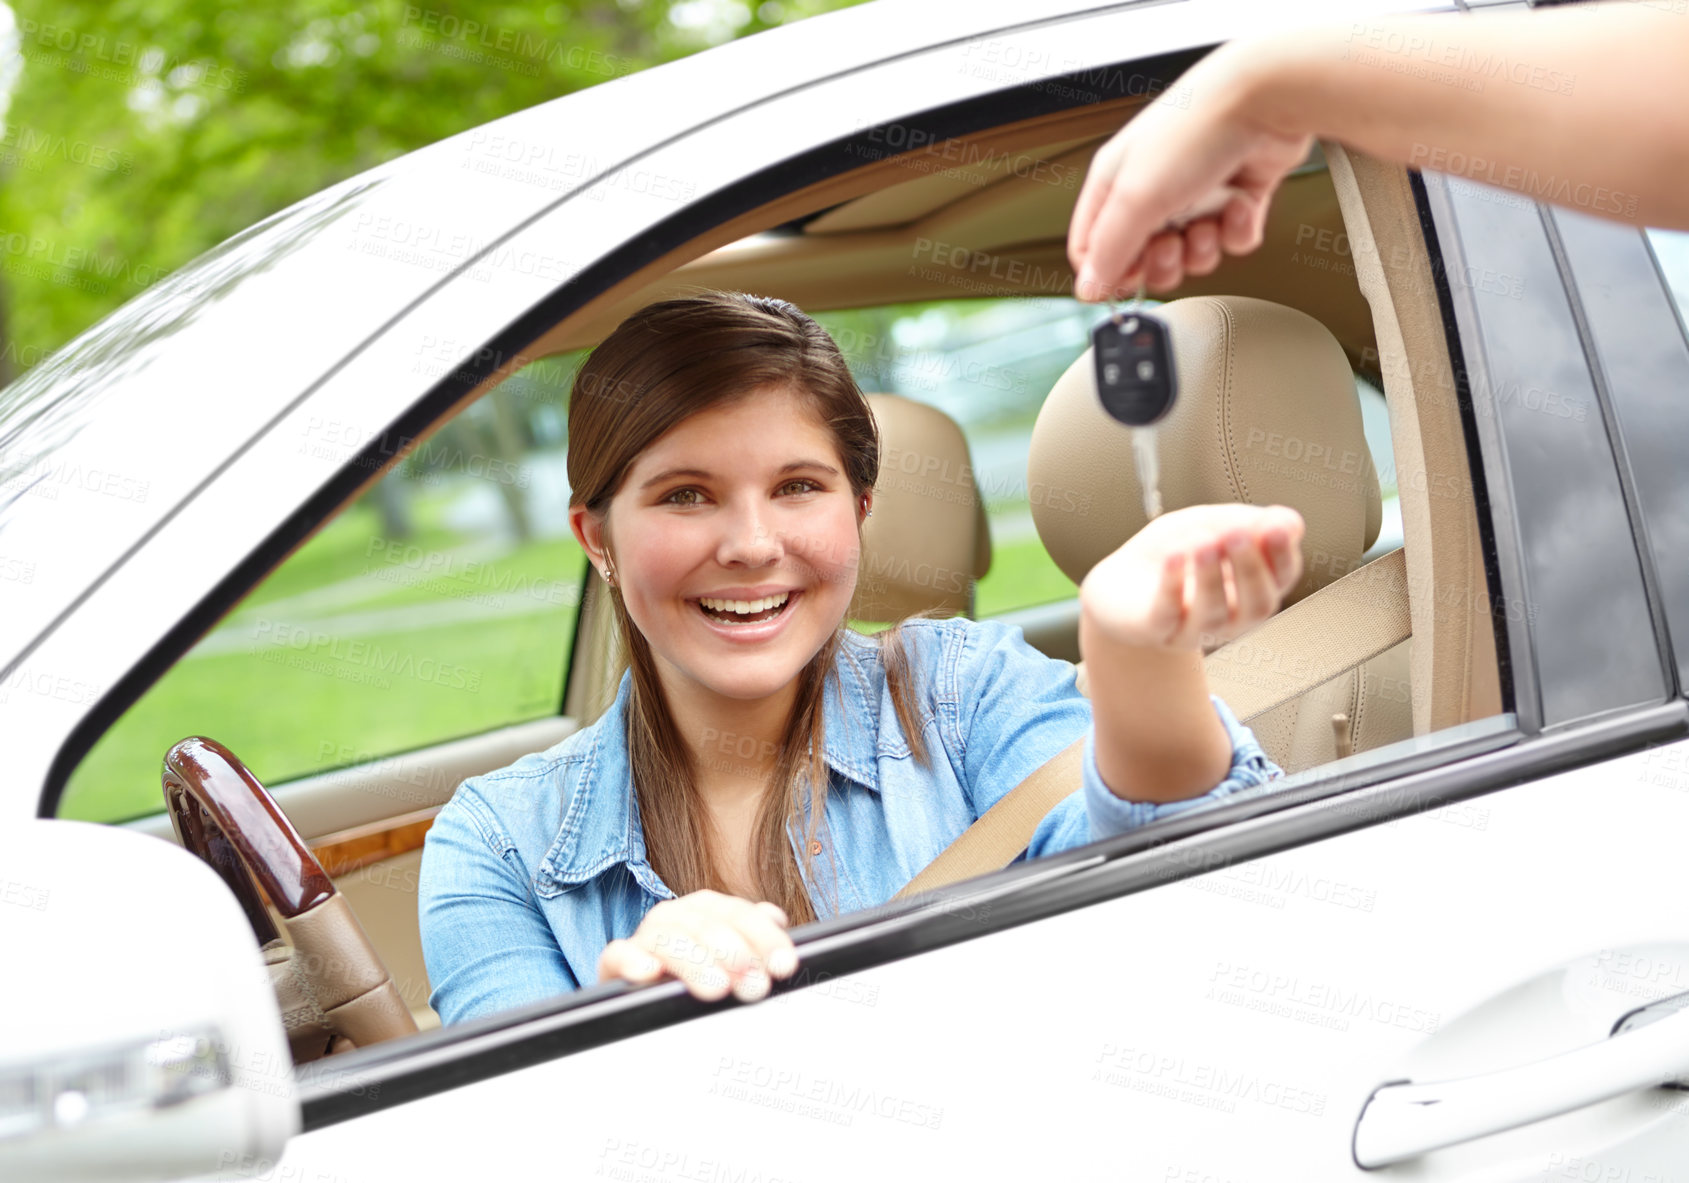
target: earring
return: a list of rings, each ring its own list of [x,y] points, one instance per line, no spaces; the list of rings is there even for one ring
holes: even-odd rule
[[[608,586],[613,588],[617,586],[614,567],[607,561],[605,572],[603,574]]]

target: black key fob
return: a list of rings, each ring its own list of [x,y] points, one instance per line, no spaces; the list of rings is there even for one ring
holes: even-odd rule
[[[1097,390],[1104,409],[1114,418],[1129,427],[1143,427],[1156,423],[1171,410],[1178,392],[1167,325],[1154,315],[1141,311],[1116,311],[1092,330],[1092,342]]]

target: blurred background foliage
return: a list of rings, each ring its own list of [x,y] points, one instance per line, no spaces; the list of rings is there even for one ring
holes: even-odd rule
[[[486,121],[721,42],[863,0],[566,0],[550,3],[477,3],[322,0],[237,4],[216,0],[58,0],[11,6],[11,33],[0,42],[0,88],[10,90],[0,159],[0,385],[31,366],[162,276],[262,218],[347,177]]]

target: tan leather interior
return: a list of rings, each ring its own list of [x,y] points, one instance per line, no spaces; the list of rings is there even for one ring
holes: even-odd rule
[[[811,195],[763,218],[745,218],[732,235],[710,236],[632,278],[551,329],[507,369],[511,372],[535,358],[592,346],[639,306],[704,288],[753,291],[783,297],[810,311],[973,297],[1071,296],[1074,281],[1066,254],[1066,237],[1078,183],[1095,151],[1131,112],[1115,105],[1082,147],[1054,151],[1021,138],[1039,119],[964,140],[982,147],[975,155],[1000,158],[1013,151],[1072,171],[1073,187],[975,165],[957,167],[941,148],[910,154],[816,185]],[[1314,152],[1309,167],[1286,178],[1272,204],[1260,249],[1246,257],[1229,257],[1213,275],[1186,279],[1179,295],[1230,294],[1255,296],[1290,305],[1316,318],[1335,335],[1355,370],[1370,375],[1378,362],[1371,317],[1352,275],[1342,213],[1321,153]],[[796,221],[817,209],[826,211],[801,224],[801,232],[759,232],[786,217]],[[1081,114],[1073,113],[1048,123],[1051,132],[1085,126]],[[861,189],[874,180],[890,187]]]
[[[380,949],[394,986],[404,1000],[419,1028],[426,1029],[439,1025],[438,1015],[427,1002],[431,992],[421,948],[417,911],[417,886],[421,872],[422,852],[421,846],[368,865],[334,875],[336,889],[363,924],[366,932]]]
[[[1378,366],[1388,406],[1401,505],[1414,645],[1411,662],[1412,710],[1416,735],[1501,712],[1499,676],[1474,496],[1450,360],[1429,259],[1406,170],[1330,144],[1326,150],[1333,183],[1342,208],[1359,285],[1372,310],[1377,333]]]
[[[1156,429],[1164,508],[1225,502],[1293,505],[1307,522],[1304,550],[1327,561],[1307,563],[1302,581],[1285,599],[1294,602],[1353,568],[1378,535],[1381,522],[1381,493],[1364,434],[1355,382],[1340,346],[1319,321],[1286,306],[1248,297],[1197,296],[1170,301],[1154,311],[1168,326],[1179,387],[1178,403]],[[1071,512],[1054,498],[1032,503],[1032,516],[1051,559],[1075,582],[1147,523],[1128,430],[1107,415],[1096,393],[1092,352],[1088,347],[1065,371],[1043,403],[1031,437],[1027,479],[1090,495],[1087,513]]]
[[[1414,735],[1410,701],[1411,622],[1405,579],[1405,551],[1398,547],[1289,607],[1236,640],[1208,655],[1205,664],[1210,690],[1224,700],[1253,729],[1264,750],[1289,774],[1409,738]]]
[[[294,947],[278,937],[265,943],[261,949],[289,1042],[293,1064],[306,1063],[329,1054],[335,1036],[304,975],[300,961],[296,961]]]
[[[273,940],[264,948],[296,1063],[417,1032],[417,1023],[344,895],[336,891],[305,913],[280,920],[289,942],[280,948]]]
[[[873,494],[874,515],[865,521],[857,587],[847,617],[869,622],[890,622],[930,608],[942,616],[973,615],[974,582],[986,575],[991,563],[991,543],[983,499],[977,496],[967,442],[959,425],[941,409],[897,395],[880,393],[866,395],[881,436],[881,469]]]
[[[1291,606],[1355,569],[1378,536],[1382,514],[1378,479],[1366,440],[1354,378],[1343,350],[1324,325],[1296,309],[1249,297],[1196,296],[1172,301],[1154,310],[1168,326],[1180,391],[1178,404],[1156,428],[1164,509],[1224,502],[1291,505],[1305,518],[1304,577],[1284,600]],[[1147,523],[1129,431],[1107,416],[1096,394],[1092,350],[1087,349],[1064,373],[1043,404],[1032,435],[1028,480],[1073,488],[1089,511],[1075,514],[1056,498],[1033,504],[1033,518],[1050,556],[1075,583]],[[1333,662],[1332,636],[1306,638],[1333,674],[1312,695],[1298,695],[1266,711],[1239,711],[1275,762],[1290,772],[1412,736],[1411,719],[1384,699],[1386,692],[1405,696],[1409,640],[1382,651],[1369,646]],[[1231,655],[1246,654],[1251,665],[1307,667],[1308,652],[1265,652],[1245,636],[1215,655],[1220,664],[1238,665]],[[1405,608],[1405,585],[1392,590]],[[1089,691],[1081,661],[1078,686]],[[1213,688],[1236,709],[1224,687]]]
[[[582,600],[577,626],[577,637],[564,706],[566,714],[578,719],[582,728],[592,725],[614,700],[621,674],[628,662],[602,579],[589,579]]]

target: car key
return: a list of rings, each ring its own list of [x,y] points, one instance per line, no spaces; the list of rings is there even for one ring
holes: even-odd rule
[[[1155,424],[1171,410],[1177,395],[1177,381],[1166,323],[1141,308],[1146,284],[1142,280],[1125,313],[1115,310],[1093,329],[1092,339],[1097,391],[1107,413],[1131,429],[1135,462],[1143,493],[1146,516],[1152,520],[1162,512]],[[1179,230],[1198,218],[1220,215],[1231,199],[1243,191],[1225,185],[1169,221],[1163,229]]]
[[[1125,311],[1115,310],[1093,328],[1092,339],[1097,391],[1104,408],[1113,418],[1131,428],[1135,462],[1143,491],[1146,516],[1152,520],[1162,512],[1155,426],[1173,408],[1177,393],[1177,382],[1166,322],[1141,308],[1142,286]]]

